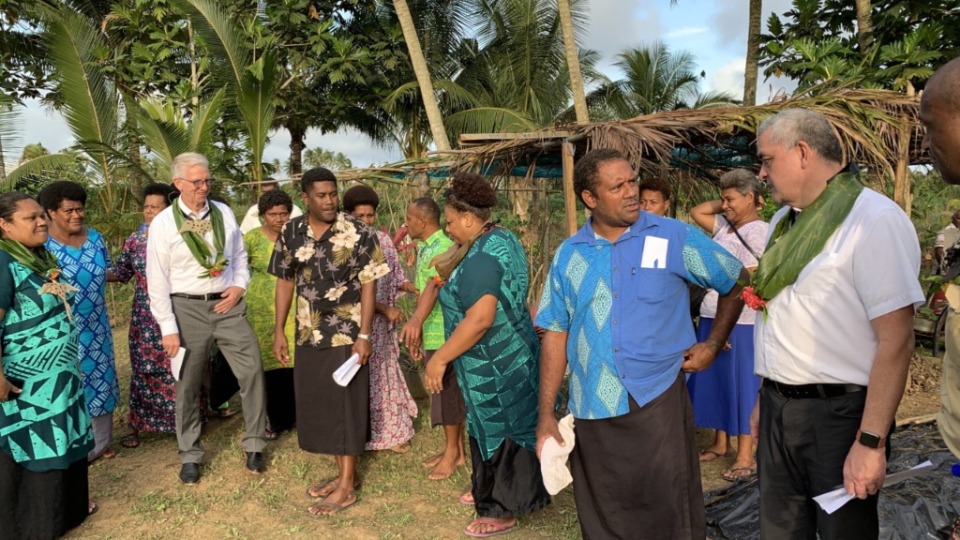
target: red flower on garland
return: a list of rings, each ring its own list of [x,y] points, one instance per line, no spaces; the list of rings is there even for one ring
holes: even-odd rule
[[[430,279],[435,283],[437,287],[441,287],[445,284],[445,280],[442,279],[438,276],[434,276]]]
[[[765,311],[766,307],[766,302],[757,294],[752,286],[747,286],[742,289],[741,296],[747,306],[756,311]]]

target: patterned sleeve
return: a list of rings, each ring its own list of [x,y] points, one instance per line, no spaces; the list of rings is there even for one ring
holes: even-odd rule
[[[544,286],[537,312],[535,324],[549,331],[560,332],[568,332],[570,325],[570,314],[566,307],[567,303],[564,295],[563,274],[560,268],[560,261],[563,250],[563,246],[556,252],[550,267],[547,279]]]
[[[294,220],[290,220],[284,226],[277,238],[270,260],[268,268],[268,272],[280,279],[290,281],[294,280],[296,273],[296,269],[293,264],[293,255],[288,247],[289,240],[287,236],[291,235],[295,227]]]
[[[137,233],[135,232],[125,241],[123,249],[114,266],[113,271],[117,278],[122,283],[128,283],[134,276],[133,260],[136,242]]]
[[[13,304],[15,285],[13,276],[10,270],[10,266],[12,259],[5,251],[0,250],[0,309],[5,312],[9,311]],[[3,330],[3,319],[6,317],[0,317],[0,330]]]
[[[465,259],[461,262],[459,284],[459,297],[462,306],[466,309],[473,306],[482,297],[489,294],[499,298],[501,282],[504,272],[498,260],[491,254],[480,251]]]
[[[739,260],[725,249],[693,226],[688,226],[682,253],[688,281],[700,286],[713,289],[722,295],[727,294],[736,284],[743,266]]]
[[[387,264],[385,256],[374,229],[366,226],[361,226],[359,231],[359,239],[355,248],[357,262],[356,267],[361,269],[358,276],[361,285],[379,279],[390,273],[390,268]]]

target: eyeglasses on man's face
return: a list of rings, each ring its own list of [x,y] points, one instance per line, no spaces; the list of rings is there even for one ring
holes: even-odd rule
[[[199,189],[205,185],[212,188],[214,184],[214,179],[210,178],[195,180],[189,180],[181,178],[179,179],[191,185],[196,189]]]

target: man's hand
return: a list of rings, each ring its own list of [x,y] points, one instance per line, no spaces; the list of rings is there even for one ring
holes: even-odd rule
[[[408,282],[404,282],[400,289],[404,292],[416,295],[419,295],[419,290],[412,282],[406,281]]]
[[[218,314],[226,314],[238,303],[245,293],[245,289],[238,286],[231,286],[220,295],[224,298],[214,306],[214,312]]]
[[[369,340],[358,338],[354,343],[352,347],[352,353],[357,354],[359,357],[358,362],[361,366],[367,364],[368,361],[372,353],[372,346]]]
[[[23,390],[10,383],[0,372],[0,402],[4,402],[14,398],[16,394],[20,394]]]
[[[885,448],[871,449],[858,442],[854,442],[848,454],[843,467],[844,487],[848,493],[864,500],[868,496],[876,494],[882,486],[886,471],[886,461]]]
[[[758,448],[760,433],[760,415],[759,394],[750,415],[749,423],[751,436],[753,440],[754,448]]]
[[[275,332],[273,348],[274,357],[284,366],[288,365],[290,361],[289,346],[286,336],[282,329],[275,329]]]
[[[565,446],[565,442],[558,428],[558,422],[552,413],[548,414],[541,414],[539,418],[536,430],[536,456],[541,459],[541,454],[544,443],[552,436],[561,446]]]
[[[684,352],[684,359],[681,366],[681,371],[688,373],[692,373],[704,370],[713,362],[718,352],[718,348],[707,342],[701,342],[693,345]]]
[[[400,341],[412,351],[414,349],[420,347],[422,338],[422,321],[416,315],[412,315],[403,327],[399,337]]]
[[[435,359],[432,359],[427,362],[424,379],[425,385],[427,389],[430,393],[437,394],[441,392],[443,388],[443,376],[447,365]]]
[[[180,339],[179,334],[170,334],[162,337],[162,345],[167,358],[173,358],[178,352],[180,348]]]

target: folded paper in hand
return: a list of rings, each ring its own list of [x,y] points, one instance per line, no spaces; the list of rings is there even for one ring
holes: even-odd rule
[[[187,349],[180,347],[177,353],[174,357],[170,358],[171,372],[176,382],[180,380],[183,363]]]
[[[568,457],[575,445],[575,438],[573,428],[574,420],[572,414],[569,414],[559,421],[558,426],[559,431],[564,441],[564,447],[560,445],[553,437],[549,437],[544,443],[541,452],[541,471],[544,485],[550,495],[555,495],[567,486],[572,483],[572,476],[567,466]]]
[[[843,486],[832,491],[814,497],[814,499],[827,514],[833,513],[855,497],[850,495]],[[884,480],[883,487],[887,487],[927,472],[935,467],[930,460],[928,460],[910,469],[896,473],[886,475]]]
[[[357,373],[361,366],[358,362],[359,358],[359,355],[355,353],[346,360],[333,374],[333,379],[339,386],[346,387]]]

